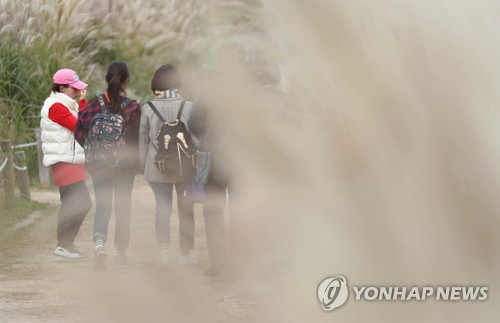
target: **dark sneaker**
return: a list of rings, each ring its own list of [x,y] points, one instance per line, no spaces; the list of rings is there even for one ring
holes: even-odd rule
[[[218,277],[221,272],[223,268],[221,267],[223,266],[212,265],[204,272],[205,276],[212,277]]]
[[[62,262],[70,262],[83,261],[87,259],[87,257],[74,248],[70,247],[64,248],[60,246],[57,246],[54,252],[56,256],[56,260]]]
[[[94,252],[95,256],[94,270],[97,271],[105,270],[106,268],[106,262],[107,254],[104,245],[100,244],[102,245],[100,245],[96,247]]]
[[[115,255],[114,261],[114,265],[121,266],[129,265],[130,263],[126,255],[127,254],[121,254],[116,256]]]

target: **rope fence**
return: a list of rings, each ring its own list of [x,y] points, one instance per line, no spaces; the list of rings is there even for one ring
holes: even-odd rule
[[[25,199],[31,200],[31,195],[30,191],[28,169],[26,163],[26,155],[24,151],[20,150],[14,152],[14,147],[23,148],[22,146],[26,147],[26,145],[12,146],[11,141],[2,141],[0,144],[1,151],[0,152],[0,160],[4,159],[0,167],[0,174],[3,178],[4,194],[4,204],[7,209],[14,205],[15,197],[15,171],[16,171],[20,194]]]
[[[26,148],[33,147],[37,146],[37,142],[35,142],[31,143],[21,144],[13,146],[13,149],[21,149]]]
[[[13,166],[15,170],[20,171],[27,171],[27,166],[18,166],[14,163],[13,162]]]
[[[3,196],[4,203],[0,207],[11,208],[15,202],[16,182],[19,186],[20,196],[27,199],[31,200],[29,177],[27,162],[26,155],[23,149],[33,149],[30,147],[35,147],[37,156],[39,181],[42,188],[48,188],[50,185],[50,169],[43,166],[43,150],[42,152],[39,124],[40,117],[39,112],[40,108],[38,104],[26,104],[16,100],[7,98],[0,97],[0,105],[5,106],[17,107],[16,111],[20,112],[12,116],[22,129],[28,131],[32,131],[36,133],[36,141],[33,142],[14,145],[9,141],[1,139],[0,146],[0,205]],[[3,121],[3,116],[0,117]]]
[[[6,157],[3,162],[1,166],[0,167],[0,172],[1,174],[3,170],[7,164],[8,160],[8,158]]]
[[[20,166],[16,165],[13,161],[12,166],[13,166],[15,170],[20,171],[27,171],[27,166]],[[6,166],[9,159],[10,158],[6,157],[3,162],[1,166],[0,167],[0,172],[1,174],[3,170]]]

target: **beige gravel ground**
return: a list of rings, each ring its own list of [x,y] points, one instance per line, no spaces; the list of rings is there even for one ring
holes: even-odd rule
[[[203,219],[200,205],[196,205],[196,236],[194,254],[200,261],[200,265],[192,268],[184,268],[177,264],[178,228],[177,212],[175,208],[172,220],[173,265],[168,270],[160,270],[157,266],[157,255],[154,232],[154,198],[148,185],[138,175],[133,191],[131,246],[128,253],[133,265],[125,267],[114,267],[110,264],[106,272],[93,272],[92,267],[92,256],[87,262],[73,263],[57,263],[52,253],[55,246],[55,226],[57,214],[46,214],[38,219],[31,225],[19,230],[0,247],[0,322],[247,322],[260,321],[256,309],[263,299],[250,295],[234,285],[228,277],[208,278],[202,274],[208,265]],[[93,209],[85,221],[76,242],[80,250],[91,257],[93,249],[91,231]],[[58,204],[58,192],[33,192],[34,199]],[[109,237],[112,242],[114,229],[112,216]],[[114,251],[110,243],[108,250],[113,257]]]

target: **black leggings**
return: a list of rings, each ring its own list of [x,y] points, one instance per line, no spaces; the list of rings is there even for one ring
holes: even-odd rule
[[[58,217],[57,228],[57,235],[58,245],[64,248],[72,247],[75,239],[84,220],[92,205],[89,193],[84,181],[80,181],[69,185],[59,187],[61,204]]]

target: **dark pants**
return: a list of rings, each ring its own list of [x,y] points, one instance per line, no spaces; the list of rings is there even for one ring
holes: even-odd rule
[[[226,239],[224,211],[226,204],[226,193],[228,186],[227,181],[225,176],[220,176],[215,172],[211,171],[208,181],[204,189],[204,197],[203,212],[205,223],[207,246],[209,253],[209,257],[212,265],[217,266],[223,265],[225,261],[226,251]]]
[[[96,211],[94,221],[94,228],[93,237],[94,241],[100,239],[107,240],[107,234],[109,222],[114,205],[115,221],[115,237],[114,242],[116,248],[125,250],[129,246],[130,232],[130,224],[131,202],[132,189],[135,175],[124,173],[120,175],[110,176],[103,175],[93,176],[93,182],[96,204]]]
[[[151,186],[153,190],[156,202],[156,236],[158,244],[170,244],[170,221],[172,210],[173,187],[175,186],[177,197],[177,201],[179,216],[180,249],[184,252],[189,252],[194,246],[194,234],[195,230],[194,213],[194,204],[191,186],[190,182],[166,183],[159,183],[151,182]]]
[[[58,245],[64,248],[72,247],[75,239],[86,216],[92,205],[89,193],[84,181],[80,181],[69,185],[59,187],[61,206],[59,212],[57,226],[57,235]]]

